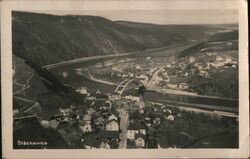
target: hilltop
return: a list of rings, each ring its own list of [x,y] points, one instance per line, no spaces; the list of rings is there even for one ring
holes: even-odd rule
[[[215,27],[188,25],[160,25],[139,23],[129,22],[113,21],[97,16],[80,16],[70,15],[60,16],[36,13],[18,12],[12,12],[12,20],[13,40],[21,43],[29,51],[20,53],[16,48],[12,48],[15,55],[27,58],[32,61],[40,65],[45,65],[68,60],[90,56],[114,54],[119,54],[128,52],[141,51],[153,48],[168,46],[177,43],[188,42],[186,41],[195,40],[208,39],[209,36],[219,29]]]

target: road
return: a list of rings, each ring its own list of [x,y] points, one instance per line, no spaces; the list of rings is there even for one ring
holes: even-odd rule
[[[128,120],[129,116],[127,112],[124,110],[122,108],[119,114],[120,118],[121,118],[120,123],[120,127],[121,131],[120,138],[121,140],[119,144],[119,148],[122,149],[126,149],[127,143],[127,132]]]

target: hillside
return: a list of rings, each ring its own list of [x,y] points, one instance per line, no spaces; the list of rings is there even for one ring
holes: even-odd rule
[[[206,41],[189,48],[177,54],[177,58],[178,64],[185,64],[189,69],[193,71],[189,72],[190,76],[186,77],[179,77],[174,79],[174,81],[188,82],[192,86],[191,90],[198,93],[198,94],[212,96],[217,96],[238,99],[238,58],[239,54],[238,47],[238,30],[231,30],[233,31],[220,32],[213,35]]]
[[[233,31],[219,32],[214,34],[210,36],[206,42],[203,42],[186,49],[176,55],[179,57],[196,56],[201,53],[208,52],[215,52],[236,51],[238,50],[238,31],[236,30],[231,30]]]
[[[184,42],[191,40],[207,39],[210,34],[218,30],[212,27],[184,25],[168,25],[159,25],[138,23],[126,22],[119,22],[111,21],[102,17],[92,16],[74,16],[70,15],[64,16],[58,16],[45,14],[18,12],[12,12],[13,32],[13,40],[22,43],[28,52],[24,53],[19,52],[13,48],[13,52],[18,56],[25,57],[34,62],[40,65],[45,65],[67,60],[90,56],[113,54],[118,54],[128,52],[138,51],[166,46],[176,43]]]

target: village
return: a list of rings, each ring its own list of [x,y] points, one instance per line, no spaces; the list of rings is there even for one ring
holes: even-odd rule
[[[145,104],[140,96],[134,96],[128,95],[122,96],[118,94],[104,94],[99,91],[95,93],[88,93],[86,87],[81,87],[75,90],[85,97],[83,103],[79,105],[62,106],[62,107],[54,111],[43,110],[39,104],[35,107],[39,107],[38,111],[34,115],[45,129],[52,129],[60,134],[67,144],[71,147],[78,147],[86,149],[106,149],[129,148],[157,148],[158,146],[156,140],[152,135],[152,133],[156,127],[160,125],[163,120],[174,122],[176,114],[174,115],[170,109],[163,105],[151,104]],[[15,109],[13,114],[14,118],[18,116],[25,116],[25,113],[21,112],[21,110]]]
[[[140,58],[140,60],[127,59],[123,59],[115,62],[110,62],[109,65],[97,65],[94,67],[89,68],[89,71],[92,76],[98,79],[115,83],[119,83],[123,80],[129,78],[137,79],[141,81],[147,88],[158,90],[174,90],[197,94],[196,90],[192,89],[195,84],[197,84],[197,81],[193,82],[193,78],[197,78],[204,81],[212,79],[219,73],[224,72],[229,73],[238,68],[238,63],[236,59],[228,56],[221,56],[216,52],[202,52],[203,54],[196,57],[190,56],[186,57],[182,59],[172,61],[167,64],[161,64],[157,58],[146,57]]]
[[[220,71],[220,72],[225,71],[232,69],[236,69],[238,67],[237,62],[237,61],[231,58],[217,55],[218,56],[214,55],[216,53],[207,53],[208,57],[211,59],[207,59],[205,60],[209,62],[200,61],[205,59],[196,58],[192,56],[186,58],[177,64],[174,62],[165,66],[159,73],[159,75],[161,78],[158,82],[158,86],[165,88],[181,90],[193,91],[192,90],[191,88],[193,84],[190,80],[190,78],[196,76],[196,77],[200,77],[202,79],[211,79],[213,75]]]
[[[151,148],[177,148],[184,145],[178,145],[178,139],[170,143],[161,141],[167,137],[163,135],[172,128],[165,128],[174,125],[176,121],[185,123],[184,119],[181,112],[173,106],[166,104],[152,103],[148,102],[144,103],[141,95],[122,95],[116,92],[105,94],[98,90],[94,93],[89,93],[86,87],[76,87],[74,90],[82,96],[82,103],[77,105],[75,104],[63,105],[57,109],[52,111],[44,108],[39,102],[27,104],[26,102],[27,107],[18,108],[14,107],[13,113],[14,119],[23,116],[32,114],[31,117],[35,117],[44,128],[48,129],[52,129],[60,134],[69,147],[74,147],[86,149],[94,149]],[[237,60],[209,52],[207,54],[210,59],[206,59],[205,63],[201,57],[194,57],[192,56],[166,64],[161,65],[150,57],[146,57],[142,60],[138,61],[130,61],[130,65],[126,65],[128,59],[124,60],[120,60],[116,63],[109,62],[109,66],[95,66],[95,68],[89,68],[89,72],[96,78],[107,81],[111,79],[118,84],[125,79],[137,79],[141,83],[147,87],[147,89],[154,88],[159,89],[167,89],[187,91],[192,91],[192,83],[188,82],[191,77],[198,76],[204,79],[208,79],[219,70],[234,69],[238,67]],[[176,134],[183,137],[189,142],[193,141],[195,137],[186,132],[181,131]],[[15,129],[22,128],[22,124],[16,124]],[[63,78],[67,78],[66,72],[62,72]],[[172,136],[177,135],[172,132]]]

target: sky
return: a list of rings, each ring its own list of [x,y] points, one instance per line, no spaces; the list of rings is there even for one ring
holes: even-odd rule
[[[60,3],[55,2],[52,7],[51,5],[43,10],[32,10],[32,12],[36,12],[43,13],[59,15],[89,15],[102,16],[111,20],[116,21],[118,20],[123,21],[128,21],[148,23],[161,24],[219,24],[238,23],[238,3],[243,0],[133,0],[120,0],[122,1],[114,0],[107,1],[97,0],[92,1],[77,1],[74,3]]]
[[[126,11],[127,10],[117,11],[111,11],[95,10],[97,11],[90,10],[87,10],[83,11],[71,11],[69,14],[64,11],[51,12],[49,11],[45,13],[60,15],[74,14],[75,15],[90,15],[101,16],[114,21],[129,21],[146,23],[163,24],[222,24],[237,23],[238,21],[238,11],[236,10],[136,10],[130,11],[132,10]]]

